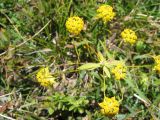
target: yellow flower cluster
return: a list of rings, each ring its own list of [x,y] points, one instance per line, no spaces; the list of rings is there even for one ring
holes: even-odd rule
[[[104,99],[102,103],[99,103],[99,105],[101,108],[101,113],[105,115],[111,116],[116,115],[119,111],[119,103],[115,98],[115,97],[110,98],[106,97],[104,97]]]
[[[154,58],[156,65],[155,64],[154,69],[158,71],[159,73],[160,71],[160,55],[156,56]]]
[[[136,42],[137,38],[136,34],[133,30],[129,29],[125,29],[121,34],[122,38],[123,38],[124,42],[129,42],[127,43],[134,44]]]
[[[71,17],[67,19],[66,23],[66,27],[69,32],[74,35],[78,35],[84,27],[84,24],[83,19],[79,18],[81,17],[73,16],[75,17]]]
[[[124,79],[126,76],[126,68],[123,63],[119,63],[115,66],[117,67],[114,67],[111,71],[115,76],[116,80]]]
[[[101,19],[102,19],[104,23],[105,23],[112,20],[114,18],[115,14],[115,12],[113,12],[113,8],[111,6],[107,5],[101,5],[97,10],[98,16],[97,14],[96,18]]]
[[[40,84],[45,87],[48,87],[54,84],[52,83],[55,83],[55,80],[54,82],[55,78],[50,74],[49,69],[48,67],[45,68],[41,68],[38,72],[36,76],[37,79]]]

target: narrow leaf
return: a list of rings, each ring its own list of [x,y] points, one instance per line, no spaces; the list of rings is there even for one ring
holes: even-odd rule
[[[78,70],[92,70],[97,68],[101,66],[100,65],[99,63],[87,63],[83,65],[78,68]]]
[[[110,72],[109,72],[108,68],[104,66],[103,69],[103,70],[109,79],[110,78],[111,78]]]

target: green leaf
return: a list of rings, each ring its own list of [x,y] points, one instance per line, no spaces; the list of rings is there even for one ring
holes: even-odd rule
[[[111,78],[110,72],[109,72],[108,68],[104,66],[103,69],[103,70],[109,79],[110,78]]]
[[[48,110],[49,115],[53,114],[54,112],[53,108],[49,107]]]
[[[160,84],[160,80],[157,80],[153,83],[157,86],[159,86]]]
[[[133,60],[142,59],[152,58],[148,55],[138,55],[134,57]]]
[[[146,47],[146,46],[143,41],[138,41],[136,44],[136,48],[137,52],[143,52]]]
[[[85,39],[83,41],[79,42],[74,41],[72,42],[74,46],[75,45],[77,47],[82,46],[80,45],[84,45],[90,43],[91,43],[91,42]]]
[[[0,29],[0,49],[4,49],[8,47],[9,43],[9,38],[6,33],[6,31],[2,29],[1,31]]]
[[[65,110],[65,106],[63,104],[62,110]]]
[[[116,116],[117,120],[124,120],[126,116],[126,114],[119,114]]]
[[[100,43],[103,48],[105,52],[105,53],[109,59],[112,59],[113,57],[111,53],[106,49],[106,46],[101,40]]]
[[[74,106],[70,106],[69,109],[69,111],[71,111],[76,107]]]
[[[154,101],[153,104],[156,105],[159,103],[160,99],[160,94],[159,94]]]
[[[60,110],[63,106],[64,105],[60,102],[58,105],[58,109]]]
[[[104,58],[102,53],[100,52],[98,52],[97,55],[100,62],[103,62],[107,60]]]
[[[92,70],[97,68],[100,67],[100,63],[87,63],[83,65],[78,68],[78,70]]]
[[[84,114],[84,109],[82,108],[78,108],[78,112],[82,114],[83,112]]]

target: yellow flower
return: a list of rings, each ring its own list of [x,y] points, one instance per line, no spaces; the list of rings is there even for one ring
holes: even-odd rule
[[[113,12],[113,8],[111,6],[107,5],[102,5],[97,9],[97,13],[98,13],[96,17],[96,18],[101,19],[102,19],[104,23],[105,23],[112,20],[114,18],[115,14],[115,12]]]
[[[84,27],[84,24],[83,19],[79,18],[81,17],[73,16],[75,17],[71,17],[67,19],[66,23],[66,27],[69,32],[74,35],[78,35]]]
[[[104,99],[102,103],[99,103],[99,105],[101,108],[101,113],[105,115],[111,116],[116,115],[119,111],[119,103],[115,98],[115,97],[110,98],[106,97],[104,97]]]
[[[134,44],[136,42],[137,38],[136,34],[133,30],[129,29],[125,29],[121,34],[122,38],[123,38],[124,42],[129,42],[127,43]]]
[[[155,63],[154,70],[158,70],[156,71],[160,72],[160,55],[154,57]]]
[[[55,78],[50,74],[49,69],[48,67],[44,67],[46,68],[41,68],[38,72],[36,76],[37,79],[40,84],[45,87],[48,87],[54,84],[52,83],[55,83],[55,80],[54,82]]]
[[[116,80],[124,79],[126,76],[126,68],[123,63],[119,63],[115,66],[117,67],[114,67],[111,71],[115,76]]]
[[[156,71],[160,72],[160,64],[158,64],[154,66],[154,70],[158,70]]]
[[[160,55],[156,55],[158,56],[154,56],[154,59],[157,64],[160,64]]]

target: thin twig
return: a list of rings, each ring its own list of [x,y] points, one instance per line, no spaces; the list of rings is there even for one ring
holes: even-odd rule
[[[30,38],[26,40],[25,40],[22,36],[22,40],[23,38],[25,41],[17,45],[16,46],[16,47],[10,49],[0,54],[0,56],[4,55],[5,54],[9,51],[12,51],[19,47],[23,45],[27,42],[31,40],[35,37],[46,28],[51,21],[50,19],[41,29]]]
[[[17,90],[17,91],[6,94],[0,96],[0,98],[3,97],[5,97],[11,95],[20,91],[22,89]]]
[[[17,120],[10,117],[0,114],[0,116],[9,120]]]
[[[143,102],[148,106],[152,105],[145,100],[136,94],[134,94],[134,96]]]
[[[16,26],[15,26],[13,22],[6,14],[2,12],[2,13],[9,21],[13,26],[15,30],[22,39],[25,39],[23,37]]]
[[[9,94],[1,95],[0,98],[2,97],[5,97],[10,95],[14,93],[7,93]]]

